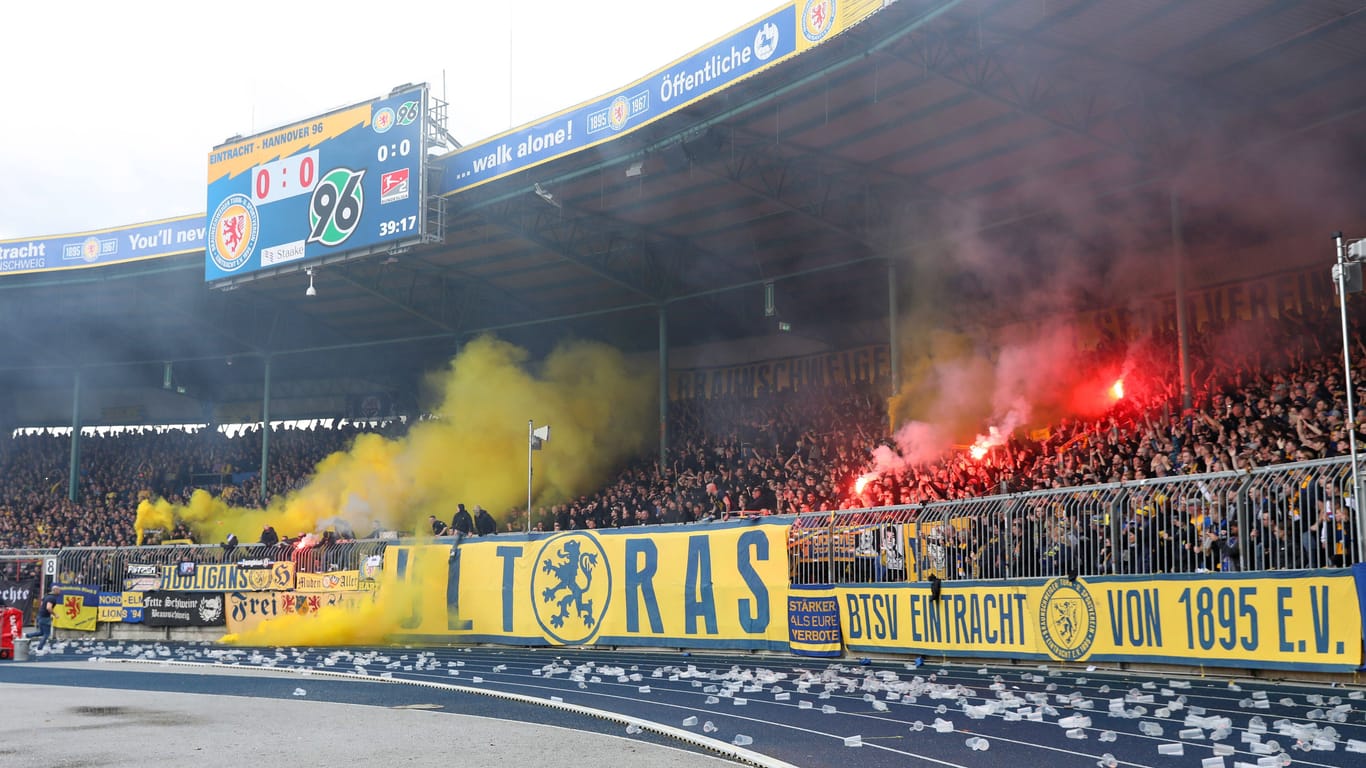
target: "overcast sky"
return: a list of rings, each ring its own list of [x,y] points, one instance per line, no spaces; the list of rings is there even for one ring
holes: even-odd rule
[[[300,2],[293,0],[237,0],[233,3],[68,1],[7,3],[0,39],[5,71],[0,80],[0,202],[0,238],[48,236],[205,211],[207,152],[230,135],[254,133],[384,94],[397,84],[426,81],[450,102],[449,130],[466,144],[616,89],[782,5],[782,0],[691,0],[681,3],[652,0],[450,0],[444,3],[407,0]]]

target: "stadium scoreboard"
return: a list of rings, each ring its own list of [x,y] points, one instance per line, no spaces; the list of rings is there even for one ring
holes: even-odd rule
[[[225,285],[261,273],[297,269],[335,258],[350,258],[421,242],[425,233],[425,181],[427,90],[426,85],[400,88],[389,95],[246,138],[235,138],[209,152],[205,264],[205,281]]]

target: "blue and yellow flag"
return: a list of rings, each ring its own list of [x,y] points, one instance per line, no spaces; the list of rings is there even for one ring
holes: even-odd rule
[[[57,606],[53,616],[53,624],[55,628],[85,631],[95,631],[98,617],[99,595],[98,590],[92,587],[80,586],[63,586],[61,596],[62,602]]]

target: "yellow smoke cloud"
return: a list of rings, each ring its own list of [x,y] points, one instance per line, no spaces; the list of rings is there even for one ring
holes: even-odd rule
[[[441,397],[433,419],[412,426],[405,438],[395,440],[372,434],[360,435],[349,449],[323,459],[307,486],[271,501],[265,510],[239,508],[198,490],[185,506],[150,500],[139,504],[135,525],[140,540],[147,529],[171,527],[178,520],[188,524],[201,542],[220,541],[232,532],[243,542],[253,541],[263,526],[272,525],[283,536],[318,530],[319,522],[340,516],[359,532],[369,531],[372,519],[394,528],[425,532],[429,513],[449,522],[458,503],[483,506],[497,517],[512,509],[524,515],[526,487],[527,420],[552,426],[551,439],[535,458],[535,492],[538,503],[549,503],[596,490],[625,459],[637,453],[653,436],[657,373],[648,365],[631,363],[617,350],[597,343],[577,342],[556,348],[536,369],[529,366],[527,351],[489,336],[471,341],[432,382]]]
[[[323,607],[316,613],[306,614],[294,613],[267,620],[239,634],[225,634],[219,642],[230,645],[249,646],[344,646],[389,644],[395,642],[394,636],[401,624],[423,600],[424,591],[431,589],[431,585],[444,583],[447,577],[447,557],[435,557],[430,551],[411,558],[408,576],[403,581],[382,574],[378,591],[372,595],[358,592],[359,599]]]

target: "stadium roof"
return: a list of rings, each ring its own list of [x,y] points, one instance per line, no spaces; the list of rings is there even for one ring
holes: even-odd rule
[[[201,378],[232,386],[221,360],[274,353],[280,377],[411,372],[444,360],[467,334],[493,328],[526,345],[569,331],[638,351],[655,347],[657,306],[668,306],[671,345],[771,333],[761,286],[775,280],[780,310],[804,331],[814,325],[832,345],[862,341],[886,328],[886,259],[928,257],[940,243],[970,234],[1006,242],[1049,224],[1060,193],[1100,200],[1122,194],[1129,217],[1135,200],[1145,201],[1161,248],[1169,190],[1217,178],[1242,161],[1332,145],[1335,153],[1316,162],[1343,164],[1360,176],[1366,148],[1366,4],[1344,0],[899,0],[833,40],[626,136],[450,197],[446,243],[401,255],[326,266],[317,275],[318,297],[305,299],[302,275],[263,280],[224,293],[203,286],[201,256],[184,256],[68,274],[13,276],[0,280],[0,370],[27,376],[42,367],[67,378],[72,364],[207,360]],[[259,384],[259,365],[238,366],[242,386]],[[1306,195],[1340,194],[1329,182],[1306,181]],[[1189,229],[1230,226],[1228,221],[1200,222],[1198,209],[1186,219]]]

